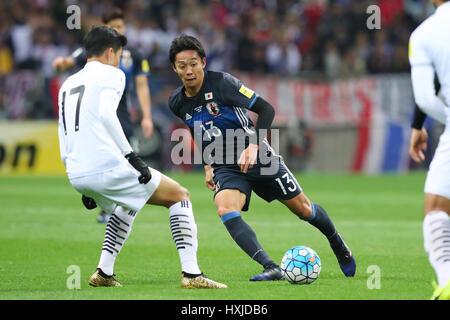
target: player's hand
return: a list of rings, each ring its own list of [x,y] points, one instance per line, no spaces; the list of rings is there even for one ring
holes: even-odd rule
[[[242,173],[247,173],[248,169],[253,167],[254,164],[257,158],[259,146],[255,144],[249,144],[249,146],[242,152],[238,161],[238,164]]]
[[[82,201],[85,207],[89,210],[91,210],[97,207],[97,205],[95,201],[91,198],[87,197],[84,195],[82,195]]]
[[[139,183],[144,184],[146,184],[151,180],[152,176],[150,171],[147,165],[136,153],[132,152],[128,153],[130,154],[125,155],[125,157],[134,168],[142,174],[138,177],[138,179]]]
[[[212,167],[208,165],[207,165],[203,167],[205,168],[205,183],[208,189],[212,190],[213,191],[215,190],[215,186],[213,178],[214,174],[213,171],[214,171]]]
[[[413,127],[411,134],[409,152],[409,154],[414,161],[418,163],[419,163],[425,160],[425,156],[423,152],[427,150],[427,146],[428,136],[426,129],[424,127],[422,130],[414,129]]]
[[[144,138],[148,138],[152,135],[154,130],[154,126],[151,118],[143,118],[141,122],[141,125],[144,136]]]
[[[64,57],[58,56],[60,57],[55,58],[53,61],[52,65],[54,69],[60,72],[62,71],[62,67],[64,63]]]

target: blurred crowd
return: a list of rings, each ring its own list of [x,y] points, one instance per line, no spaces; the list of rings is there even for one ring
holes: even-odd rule
[[[126,34],[130,43],[138,48],[143,56],[148,58],[153,74],[162,74],[171,72],[168,56],[168,50],[172,39],[181,33],[191,34],[201,39],[207,52],[207,68],[215,70],[231,71],[235,70],[265,75],[269,74],[293,77],[317,77],[329,79],[383,73],[409,72],[407,43],[412,30],[433,11],[429,0],[115,0],[13,0],[0,2],[0,99],[0,107],[5,104],[4,91],[14,89],[17,82],[11,79],[8,84],[8,75],[18,70],[37,70],[44,79],[41,86],[48,90],[52,87],[51,79],[56,74],[52,67],[53,58],[63,55],[69,55],[80,46],[84,33],[94,25],[101,24],[101,17],[104,12],[114,7],[122,8],[126,16],[127,28]],[[66,8],[71,5],[77,5],[81,10],[81,29],[69,30],[66,25],[69,15]],[[366,25],[370,15],[366,9],[375,3],[381,10],[381,29],[370,30]],[[22,85],[35,85],[26,81],[22,79]]]

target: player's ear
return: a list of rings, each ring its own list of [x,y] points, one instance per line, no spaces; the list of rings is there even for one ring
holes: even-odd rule
[[[203,57],[202,62],[202,68],[205,68],[206,66],[206,57]]]

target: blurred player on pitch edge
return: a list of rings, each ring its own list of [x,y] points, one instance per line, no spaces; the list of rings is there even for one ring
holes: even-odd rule
[[[450,29],[450,0],[431,0],[437,9],[435,13],[421,24],[410,36],[409,53],[411,68],[411,75],[415,102],[422,111],[436,120],[447,125],[441,137],[433,159],[430,165],[425,184],[425,198],[423,230],[424,238],[424,246],[432,266],[437,274],[438,283],[431,299],[450,300],[450,157],[450,43],[449,39]],[[410,154],[414,161],[419,162],[424,160],[423,150],[426,150],[427,132],[419,126],[413,124],[410,146]],[[435,93],[434,77],[435,71],[442,88],[437,96]]]

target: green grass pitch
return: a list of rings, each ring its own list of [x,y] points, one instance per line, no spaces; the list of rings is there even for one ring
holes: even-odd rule
[[[147,206],[138,214],[130,237],[116,261],[115,270],[117,279],[123,284],[123,288],[92,288],[86,283],[97,266],[106,226],[96,222],[97,210],[89,211],[83,207],[78,194],[65,177],[24,177],[4,176],[0,178],[0,299],[95,299],[232,300],[377,299],[428,299],[432,292],[431,282],[435,277],[423,248],[422,227],[423,189],[425,173],[374,176],[344,175],[295,174],[308,197],[326,208],[337,228],[351,248],[357,261],[357,272],[354,278],[347,278],[342,274],[326,239],[315,228],[297,218],[278,202],[267,203],[253,194],[250,209],[243,217],[254,228],[262,245],[275,261],[280,262],[284,252],[295,245],[305,245],[314,249],[322,260],[322,270],[318,280],[310,285],[292,285],[285,281],[266,283],[255,283],[247,281],[251,276],[262,271],[261,267],[247,256],[233,241],[218,217],[212,199],[212,192],[205,188],[203,174],[168,174],[190,190],[199,234],[198,260],[202,271],[208,276],[229,286],[228,290],[192,290],[180,288],[180,266],[177,252],[170,233],[168,212],[165,208]],[[66,272],[72,264],[80,268],[81,289],[68,289],[67,282],[72,273]],[[371,265],[380,271],[378,278]]]

